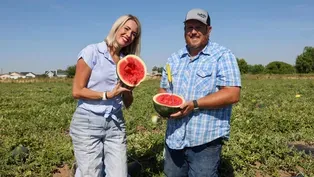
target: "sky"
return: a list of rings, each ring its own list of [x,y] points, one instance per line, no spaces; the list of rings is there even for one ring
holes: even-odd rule
[[[68,66],[75,65],[79,51],[87,45],[103,41],[115,20],[120,16],[126,14],[132,14],[138,17],[142,25],[142,48],[141,56],[150,72],[153,66],[163,66],[168,58],[172,53],[185,46],[183,31],[183,22],[187,11],[193,8],[202,8],[208,11],[211,18],[212,28],[210,40],[228,48],[234,53],[237,58],[244,58],[248,64],[260,64],[265,65],[273,61],[281,61],[294,65],[297,55],[301,54],[305,46],[314,46],[314,0],[268,0],[260,1],[244,0],[240,1],[214,0],[196,0],[192,1],[182,0],[164,0],[154,1],[144,0],[120,1],[97,0],[0,0],[0,68],[2,73],[13,72],[33,72],[37,74],[42,74],[48,70],[66,69]]]

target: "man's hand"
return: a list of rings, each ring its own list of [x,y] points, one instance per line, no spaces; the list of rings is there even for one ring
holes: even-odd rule
[[[171,114],[170,116],[171,120],[172,118],[174,119],[181,118],[187,115],[194,110],[194,105],[192,101],[187,101],[189,102],[186,102],[180,106],[181,110],[176,113]]]

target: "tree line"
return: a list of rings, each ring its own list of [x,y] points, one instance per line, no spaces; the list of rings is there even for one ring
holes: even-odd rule
[[[260,64],[253,65],[249,65],[243,58],[241,59],[237,58],[237,61],[242,75],[243,74],[283,74],[304,73],[314,73],[314,47],[306,46],[304,48],[302,53],[296,57],[295,65],[293,65],[280,61],[275,61],[271,62],[265,66],[264,66]]]
[[[245,59],[241,58],[237,58],[238,65],[240,69],[241,74],[283,74],[304,73],[314,73],[314,47],[308,46],[306,46],[301,54],[296,57],[295,65],[293,65],[280,61],[275,61],[271,62],[265,66],[261,64],[257,64],[253,65],[248,64]],[[76,65],[72,65],[74,66],[68,66],[66,70],[68,77],[72,78],[75,75]],[[151,69],[153,73],[162,73],[163,67],[159,67],[155,66]]]

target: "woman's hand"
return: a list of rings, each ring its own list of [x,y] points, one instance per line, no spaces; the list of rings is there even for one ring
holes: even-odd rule
[[[107,93],[107,98],[109,99],[113,98],[118,95],[124,92],[131,92],[131,90],[127,88],[123,87],[121,82],[118,82],[112,91],[108,92]]]
[[[134,91],[132,90],[136,87],[132,87],[128,86],[125,84],[121,82],[121,86],[130,90],[130,91]]]

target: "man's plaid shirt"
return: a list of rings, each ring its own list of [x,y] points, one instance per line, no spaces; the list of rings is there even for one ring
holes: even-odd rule
[[[218,91],[220,86],[241,86],[241,78],[239,69],[236,58],[230,50],[218,44],[209,41],[207,46],[202,51],[199,55],[195,57],[191,60],[186,47],[185,47],[174,53],[168,58],[167,62],[171,67],[173,82],[173,93],[183,96],[186,101],[188,101],[200,98]],[[192,113],[181,119],[169,119],[167,125],[166,138],[166,142],[169,147],[173,149],[181,149],[185,147],[197,146],[211,141],[220,137],[229,138],[230,128],[230,121],[232,106],[232,104],[223,108],[215,109],[200,110]],[[167,74],[164,67],[162,74],[162,77],[160,85],[161,88],[165,88],[167,92],[171,92],[167,78]]]

